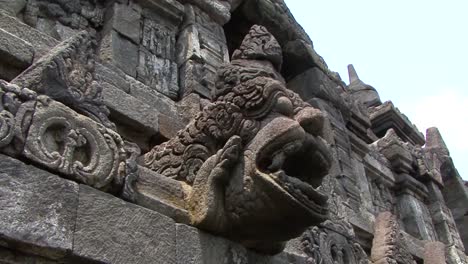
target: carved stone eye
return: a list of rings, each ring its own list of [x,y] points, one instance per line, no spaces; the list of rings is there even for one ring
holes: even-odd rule
[[[292,103],[290,99],[284,96],[283,96],[279,98],[278,97],[274,110],[277,112],[286,116],[292,116],[294,112],[293,104]]]

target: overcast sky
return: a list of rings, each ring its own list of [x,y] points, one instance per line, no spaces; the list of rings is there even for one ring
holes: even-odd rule
[[[344,81],[348,84],[347,65],[353,64],[362,80],[378,89],[382,101],[391,100],[424,134],[428,127],[435,126],[439,128],[461,176],[468,181],[468,0],[399,0],[387,1],[365,0],[327,0],[323,1],[301,0],[285,0],[292,13],[312,39],[315,49],[326,61],[330,69],[339,73]]]

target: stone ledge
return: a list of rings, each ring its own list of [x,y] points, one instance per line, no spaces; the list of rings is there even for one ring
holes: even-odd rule
[[[60,42],[57,40],[33,28],[28,25],[23,23],[14,17],[12,17],[0,10],[0,28],[21,39],[29,43],[34,44],[34,48],[36,52],[35,60],[49,52],[51,48],[52,48]]]
[[[82,257],[113,264],[148,263],[155,263],[168,264],[175,263],[175,224],[172,219],[157,213],[127,202],[106,193],[101,192],[85,185],[80,185],[78,212],[74,237],[73,254]]]
[[[6,62],[14,66],[24,68],[28,67],[32,63],[34,56],[34,50],[30,43],[27,42],[0,28],[0,54],[2,57],[2,62]]]
[[[17,250],[54,259],[63,258],[72,248],[73,233],[78,203],[78,184],[61,178],[48,172],[26,164],[12,158],[0,154],[0,242],[2,246],[14,248]]]
[[[299,255],[292,253],[285,252],[272,256],[258,254],[245,248],[238,244],[223,238],[213,236],[197,229],[193,227],[181,224],[176,224],[176,238],[177,244],[176,255],[176,264],[209,264],[228,263],[257,264],[282,264],[286,263],[303,264],[308,263],[306,256]]]
[[[423,134],[419,131],[415,125],[411,123],[409,119],[404,115],[395,107],[391,101],[387,101],[381,105],[369,109],[370,113],[370,117],[372,125],[372,129],[377,136],[383,137],[389,128],[393,128],[398,136],[405,141],[421,146],[425,144],[425,139]]]

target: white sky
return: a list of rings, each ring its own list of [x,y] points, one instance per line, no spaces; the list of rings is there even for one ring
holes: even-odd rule
[[[339,72],[343,80],[348,84],[347,65],[353,64],[362,80],[378,89],[382,101],[391,100],[424,133],[428,127],[434,126],[439,127],[460,175],[468,181],[468,4],[468,0],[399,0],[389,1],[367,0],[327,0],[323,1],[301,0],[285,0],[292,13],[312,39],[315,49],[325,60],[331,70]]]

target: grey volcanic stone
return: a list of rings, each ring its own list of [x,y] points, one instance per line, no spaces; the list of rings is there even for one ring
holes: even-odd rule
[[[123,118],[129,120],[126,122],[131,122],[135,125],[142,127],[146,131],[151,134],[155,134],[159,132],[158,125],[158,111],[114,86],[106,84],[103,84],[103,98],[105,103],[109,108],[117,113]]]
[[[141,29],[140,25],[141,13],[141,9],[134,8],[130,5],[118,4],[114,4],[114,18],[112,19],[113,23],[113,28],[123,35],[127,37],[137,44],[140,42],[140,35]]]
[[[17,19],[8,15],[0,10],[0,28],[20,38],[29,43],[33,44],[36,52],[35,60],[36,59],[50,51],[51,48],[58,44],[57,40],[29,26],[21,22]]]
[[[6,248],[0,247],[0,264],[53,264],[64,263],[66,262],[52,260],[37,256],[25,254],[11,250]]]
[[[77,222],[76,226],[73,253],[79,256],[99,261],[116,264],[147,263],[155,263],[168,264],[175,263],[175,222],[167,217],[117,198],[84,185],[80,185],[80,195]]]
[[[13,247],[19,250],[52,258],[60,258],[72,249],[73,230],[75,223],[78,200],[78,185],[45,171],[0,154],[0,244],[9,247]]]
[[[2,58],[0,63],[1,67],[0,74],[0,78],[11,80],[23,70],[27,68],[32,62],[34,57],[34,50],[30,43],[26,42],[21,39],[2,29],[0,29],[0,57]]]
[[[214,236],[187,225],[176,224],[176,237],[177,245],[176,256],[178,264],[255,264],[278,264],[291,263],[298,264],[307,263],[305,256],[284,252],[273,256],[261,255],[249,250],[234,242],[218,237]]]
[[[446,263],[445,252],[445,246],[443,243],[439,242],[427,242],[425,245],[424,250],[425,248],[424,257],[424,263],[427,264],[444,264]]]
[[[109,68],[99,63],[96,63],[95,70],[98,79],[102,82],[107,83],[116,87],[127,93],[131,92],[130,91],[130,84],[126,81],[124,77],[126,75],[120,69],[116,68]]]
[[[14,16],[20,12],[25,6],[27,1],[25,0],[0,0],[0,9],[2,9],[8,12],[12,15]]]
[[[116,66],[122,70],[127,74],[134,77],[136,76],[136,69],[138,65],[138,46],[133,43],[129,40],[123,37],[115,30],[111,30],[103,39],[101,42],[101,47],[99,52],[99,56],[102,61]]]

